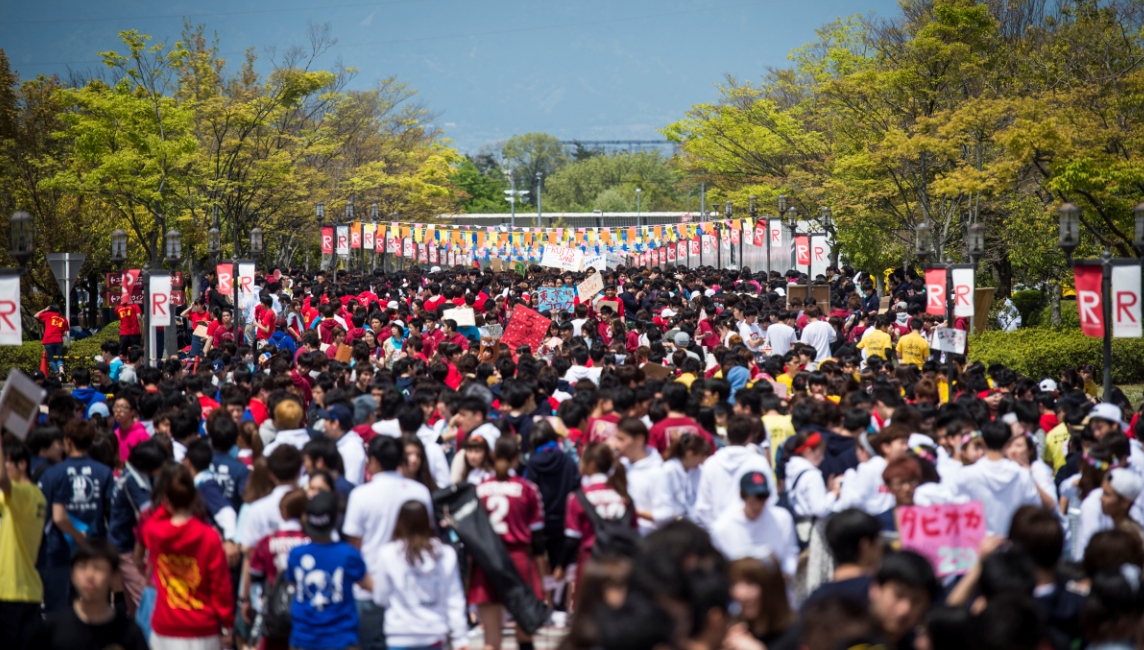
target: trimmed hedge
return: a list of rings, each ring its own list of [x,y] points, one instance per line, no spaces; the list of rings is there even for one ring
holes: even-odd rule
[[[1022,319],[1022,327],[1039,327],[1042,323],[1042,317],[1041,310],[1044,308],[1046,303],[1044,294],[1038,290],[1033,289],[1014,292],[1011,297],[1013,303],[1021,315]]]
[[[969,357],[971,361],[980,361],[985,364],[1000,363],[1027,377],[1037,379],[1046,377],[1058,379],[1063,370],[1091,362],[1102,372],[1102,339],[1084,336],[1078,329],[1022,328],[1014,332],[992,331],[969,336]],[[1113,369],[1113,381],[1118,384],[1144,382],[1144,339],[1113,339],[1112,349]]]
[[[65,348],[65,356],[79,358],[64,358],[64,370],[69,373],[73,369],[82,367],[90,370],[94,364],[93,357],[101,352],[100,347],[104,341],[111,340],[118,342],[119,334],[119,322],[115,321],[92,336],[78,341],[74,341],[70,349]],[[28,374],[40,369],[43,352],[43,345],[37,341],[29,341],[20,346],[0,346],[0,372],[6,377],[8,368],[15,367]]]

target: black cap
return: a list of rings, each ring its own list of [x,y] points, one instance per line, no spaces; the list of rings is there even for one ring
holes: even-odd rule
[[[757,471],[746,473],[740,480],[740,489],[742,493],[748,496],[769,497],[770,493],[770,487],[765,475]]]
[[[320,491],[308,501],[306,511],[307,517],[305,523],[306,532],[312,534],[325,535],[331,532],[335,527],[338,513],[338,499],[332,492]]]

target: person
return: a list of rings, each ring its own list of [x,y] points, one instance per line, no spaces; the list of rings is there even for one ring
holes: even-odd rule
[[[34,483],[24,480],[14,480],[9,471],[5,442],[0,448],[0,577],[0,642],[0,647],[19,649],[37,647],[30,642],[40,624],[40,604],[45,591],[40,575],[36,570],[36,559],[44,533],[46,501],[44,496]]]
[[[842,596],[864,602],[868,601],[868,590],[874,575],[880,567],[883,559],[883,545],[880,538],[881,527],[877,518],[857,508],[850,508],[832,515],[826,524],[825,535],[835,566],[831,581],[820,585],[802,604],[804,610],[813,603],[834,596]]]
[[[1030,472],[1004,457],[1004,450],[1011,437],[1011,430],[1004,424],[996,421],[987,423],[981,430],[986,452],[985,457],[959,471],[954,478],[954,490],[971,500],[981,501],[984,505],[986,528],[989,533],[1002,536],[1007,534],[1013,514],[1023,505],[1042,505],[1042,499]]]
[[[729,417],[727,427],[727,446],[717,450],[704,464],[696,493],[696,499],[693,511],[694,520],[701,526],[710,529],[713,524],[724,512],[741,509],[742,502],[738,488],[744,475],[751,472],[758,472],[767,477],[769,495],[777,495],[774,475],[764,455],[749,443],[762,429],[761,421],[751,416],[739,414]]]
[[[800,342],[814,347],[817,352],[814,361],[817,365],[831,356],[831,344],[835,341],[837,336],[833,327],[828,322],[821,320],[823,311],[816,305],[810,305],[804,311],[807,318],[807,325],[803,328]]]
[[[354,486],[364,483],[366,461],[365,446],[359,434],[353,431],[353,415],[349,408],[342,404],[333,404],[326,409],[318,411],[318,416],[324,423],[325,427],[324,436],[336,442],[338,451],[341,456],[344,470],[343,475]]]
[[[626,473],[622,464],[616,461],[610,448],[603,443],[591,443],[585,447],[580,463],[580,489],[568,495],[566,508],[565,531],[566,543],[561,564],[552,572],[557,581],[564,579],[564,567],[575,559],[578,570],[574,584],[578,586],[582,579],[584,569],[595,548],[597,538],[593,518],[585,510],[589,504],[599,519],[627,524],[635,531],[638,526],[630,498],[626,489]]]
[[[375,579],[373,601],[386,612],[384,630],[388,647],[397,650],[407,649],[442,648],[447,642],[455,650],[468,650],[468,625],[465,614],[465,599],[455,549],[437,540],[430,519],[430,510],[422,501],[410,500],[399,504],[392,532],[392,540],[382,545],[378,551],[377,570],[370,573]]]
[[[33,316],[42,323],[44,328],[41,340],[48,362],[51,373],[60,375],[63,382],[63,343],[65,334],[71,330],[67,317],[59,313],[61,308],[53,302]]]
[[[909,322],[910,333],[899,338],[896,348],[899,361],[902,365],[912,364],[920,370],[930,355],[930,348],[928,343],[921,333],[924,324],[921,318],[914,317]]]
[[[406,501],[412,500],[420,503],[430,512],[433,506],[428,489],[417,481],[405,478],[399,471],[407,459],[400,439],[387,436],[377,436],[370,440],[368,470],[372,477],[370,481],[355,488],[350,494],[341,531],[351,545],[360,550],[370,574],[378,575],[382,568],[381,548],[391,541],[399,512]],[[370,592],[355,586],[354,596],[359,618],[359,640],[362,650],[381,650],[385,648],[385,615]]]
[[[115,548],[104,540],[79,544],[71,563],[71,583],[77,596],[68,608],[49,615],[28,647],[40,650],[103,650],[107,648],[126,650],[150,650],[143,632],[133,619],[112,604],[111,591],[114,578],[119,574],[120,560]]]
[[[1136,500],[1144,489],[1144,483],[1138,474],[1128,468],[1116,468],[1107,473],[1103,480],[1100,498],[1102,513],[1112,520],[1114,528],[1131,533],[1141,538],[1144,544],[1144,529],[1141,524],[1130,517],[1130,512]]]
[[[702,437],[692,434],[684,434],[669,447],[662,468],[662,487],[655,491],[653,513],[656,526],[662,526],[671,521],[683,518],[690,517],[696,501],[696,489],[701,477],[702,466],[710,454],[707,443]]]
[[[121,394],[116,396],[112,404],[112,414],[116,423],[116,434],[119,445],[119,458],[122,463],[129,457],[132,449],[137,445],[151,438],[145,427],[138,419],[138,403],[131,395]]]
[[[750,556],[761,560],[773,555],[784,575],[793,581],[798,565],[799,547],[792,516],[785,509],[767,504],[772,492],[766,475],[758,471],[749,471],[739,479],[739,491],[743,507],[727,509],[710,527],[712,539],[717,547],[727,558],[733,560]]]
[[[489,444],[482,435],[471,435],[465,439],[462,449],[463,453],[458,455],[462,457],[461,474],[453,476],[455,483],[465,482],[477,485],[493,474],[493,461],[490,451]]]
[[[868,589],[869,610],[879,622],[885,639],[899,647],[912,647],[912,643],[905,639],[916,627],[937,596],[939,585],[930,562],[922,556],[910,551],[897,551],[886,556]]]
[[[148,552],[148,574],[157,591],[151,622],[151,650],[184,650],[189,647],[208,650],[231,646],[231,627],[234,623],[235,603],[230,573],[220,537],[214,528],[191,513],[197,497],[192,472],[183,465],[171,464],[163,469],[159,482],[164,486],[160,504],[141,528],[141,542]]]
[[[784,575],[772,556],[763,560],[752,558],[743,558],[730,562],[727,569],[731,598],[739,605],[738,617],[749,634],[767,647],[780,647],[789,642],[792,632],[797,632],[796,625],[797,616],[790,606]]]
[[[562,432],[567,430],[560,418],[546,417],[534,423],[530,439],[535,447],[526,464],[524,477],[538,487],[544,509],[544,536],[549,566],[556,566],[564,547],[564,524],[568,497],[579,485],[579,471],[574,459],[561,449],[557,425]]]
[[[96,428],[88,421],[73,419],[66,423],[64,429],[67,458],[48,469],[41,477],[38,485],[46,500],[49,510],[49,524],[46,528],[43,551],[38,565],[43,582],[45,611],[49,613],[67,608],[68,576],[70,570],[70,562],[76,543],[106,539],[107,534],[105,522],[108,511],[108,498],[113,480],[111,468],[91,458],[89,454],[96,442]]]
[[[167,452],[158,440],[150,439],[134,446],[121,474],[111,487],[108,537],[118,550],[120,559],[119,570],[126,598],[126,610],[129,615],[133,615],[141,600],[146,581],[136,562],[135,554],[137,547],[136,530],[143,514],[152,508],[152,484],[158,477],[163,465],[168,459]]]
[[[710,432],[706,431],[698,422],[686,414],[689,397],[689,391],[684,384],[677,382],[672,382],[665,385],[662,390],[663,402],[667,408],[667,415],[649,428],[648,444],[661,454],[667,451],[668,447],[677,439],[685,434],[701,435],[713,449],[716,446]]]
[[[657,496],[663,489],[663,460],[656,450],[648,446],[648,429],[639,418],[626,417],[619,421],[615,435],[609,442],[614,451],[620,458],[625,468],[628,493],[635,509],[640,533],[645,536],[654,530],[656,526],[654,510]]]
[[[832,486],[828,489],[819,468],[825,458],[827,441],[819,431],[810,432],[806,429],[787,441],[786,446],[789,450],[785,471],[784,489],[788,492],[792,509],[800,528],[799,533],[800,540],[805,543],[809,540],[809,530],[814,520],[828,516],[837,500],[840,481],[837,477],[832,480]]]
[[[119,321],[119,348],[124,354],[130,347],[143,345],[142,337],[143,317],[142,311],[139,305],[129,301],[128,304],[121,304],[114,309]]]
[[[538,599],[544,599],[536,558],[544,555],[546,548],[543,535],[544,517],[538,488],[528,481],[509,474],[520,462],[520,447],[515,437],[503,436],[497,440],[494,467],[496,473],[476,486],[476,494],[486,511],[491,529],[502,541],[516,569],[525,585],[532,589]],[[468,593],[468,602],[477,606],[479,619],[483,628],[485,649],[500,650],[502,643],[501,625],[504,615],[502,600],[489,578],[480,566],[474,565]],[[518,628],[516,634],[518,647],[526,648],[532,644],[532,638]]]
[[[283,578],[293,585],[295,596],[291,605],[290,647],[306,650],[342,650],[357,647],[359,623],[351,588],[358,586],[367,592],[373,591],[373,584],[360,551],[346,542],[331,540],[338,518],[338,499],[332,492],[319,492],[307,502],[302,528],[311,542],[291,548]]]

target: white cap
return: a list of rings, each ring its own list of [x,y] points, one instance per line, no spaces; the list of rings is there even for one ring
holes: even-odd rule
[[[433,266],[429,269],[431,273],[436,273],[441,271],[441,268],[438,266]]]
[[[1105,420],[1111,422],[1118,423],[1122,421],[1122,412],[1120,408],[1110,403],[1104,402],[1094,406],[1089,415],[1090,419],[1093,418]]]
[[[934,440],[930,437],[924,434],[914,433],[909,436],[907,443],[908,447],[912,449],[913,447],[924,446],[934,448],[937,446]]]
[[[1044,392],[1053,392],[1058,389],[1058,385],[1056,381],[1050,378],[1046,378],[1041,381],[1039,385],[1040,390]]]
[[[1144,488],[1144,482],[1134,471],[1124,468],[1117,468],[1110,471],[1108,477],[1109,483],[1113,491],[1118,495],[1130,501],[1135,501]]]

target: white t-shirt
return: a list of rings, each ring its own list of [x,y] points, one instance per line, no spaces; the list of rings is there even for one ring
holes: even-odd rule
[[[816,362],[821,362],[829,358],[831,353],[830,348],[830,344],[836,340],[836,334],[834,328],[827,322],[822,320],[818,320],[807,325],[803,330],[801,341],[803,343],[815,347],[817,351]]]
[[[366,461],[364,442],[357,433],[351,431],[345,433],[337,442],[337,449],[343,460],[344,478],[354,485],[360,485],[364,480]]]
[[[250,504],[243,520],[243,527],[238,533],[240,545],[250,548],[255,547],[262,538],[277,531],[283,522],[279,507],[281,500],[285,495],[296,487],[293,483],[276,486],[270,494]]]
[[[375,474],[369,482],[357,487],[351,492],[347,503],[342,532],[346,537],[357,537],[361,539],[360,550],[370,574],[377,572],[381,548],[391,540],[397,517],[404,503],[411,500],[423,503],[433,517],[433,506],[428,489],[419,482],[404,478],[397,471]],[[373,597],[370,593],[354,585],[355,600],[369,600]]]
[[[784,323],[776,323],[769,326],[766,333],[771,345],[772,354],[779,355],[784,355],[791,350],[792,343],[797,339],[796,330],[792,327]]]
[[[785,509],[768,505],[756,521],[748,520],[742,508],[729,509],[712,525],[711,536],[716,547],[731,561],[748,557],[764,560],[772,554],[778,562],[783,573],[790,577],[794,576],[798,567],[799,547],[792,517]]]
[[[961,470],[954,479],[957,491],[971,500],[981,501],[984,506],[987,532],[997,535],[1007,536],[1013,513],[1023,505],[1041,506],[1041,500],[1031,473],[1013,461],[1003,458],[996,461],[983,458]]]
[[[655,511],[656,494],[664,489],[663,461],[658,452],[652,448],[647,448],[648,456],[634,463],[625,458],[621,459],[625,467],[627,480],[627,489],[636,510]],[[641,535],[647,535],[656,529],[655,522],[640,518],[638,524]]]

